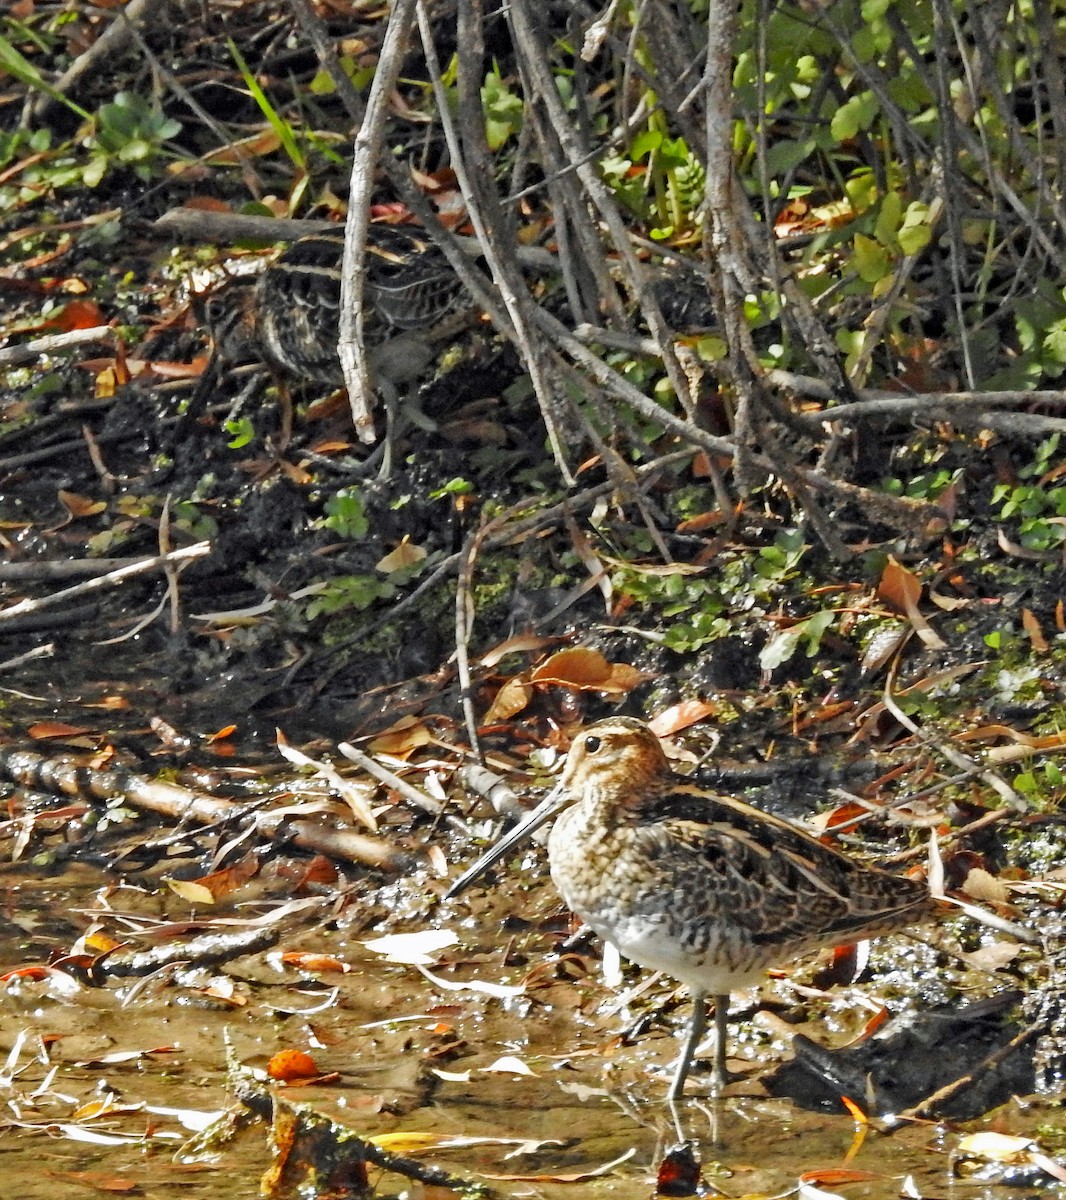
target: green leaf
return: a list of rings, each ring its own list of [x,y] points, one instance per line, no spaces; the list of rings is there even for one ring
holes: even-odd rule
[[[889,252],[877,241],[862,234],[856,234],[854,238],[854,263],[857,271],[864,282],[875,283],[888,275],[891,269]]]
[[[898,235],[898,242],[905,254],[916,254],[931,241],[932,233],[929,206],[921,201],[915,201],[908,205]]]
[[[99,184],[106,174],[108,166],[108,160],[105,154],[94,154],[82,171],[82,180],[87,187],[94,188]]]
[[[854,138],[860,130],[865,130],[872,124],[879,110],[879,104],[871,92],[865,92],[850,98],[834,113],[830,127],[832,136],[839,142],[848,141]]]
[[[658,149],[663,144],[663,135],[660,130],[650,129],[643,131],[633,139],[630,149],[630,154],[633,161],[637,161]]]
[[[485,122],[486,136],[491,150],[497,150],[521,130],[524,114],[524,104],[520,96],[513,94],[498,73],[493,72],[487,75],[481,89],[481,96]]]
[[[395,587],[389,582],[367,575],[350,575],[336,578],[307,605],[306,614],[309,619],[350,609],[364,610],[381,599],[386,599],[395,594]]]
[[[227,37],[227,45],[234,60],[237,64],[244,82],[263,115],[274,130],[290,160],[302,171],[306,170],[305,156],[296,138],[294,129],[275,109],[250,69],[233,39]]]
[[[771,672],[793,657],[804,634],[804,623],[800,623],[791,628],[777,632],[763,648],[759,655],[760,668],[765,672]]]
[[[814,153],[817,147],[816,142],[812,139],[797,141],[785,139],[772,145],[766,155],[767,170],[772,177],[780,177],[797,167]]]
[[[326,516],[320,523],[341,536],[359,540],[369,532],[369,523],[361,495],[356,489],[345,489],[337,493],[326,502],[325,507]]]
[[[883,246],[891,246],[895,244],[897,232],[900,228],[902,221],[902,200],[898,192],[890,191],[883,197],[874,230],[875,237]]]
[[[54,100],[64,105],[85,121],[92,121],[92,115],[86,110],[76,104],[50,84],[30,61],[24,57],[10,41],[0,35],[0,68],[5,72],[32,89],[42,92]]]
[[[336,86],[330,73],[323,69],[319,69],[310,81],[308,87],[311,94],[322,96],[331,95],[335,92]]]
[[[892,7],[894,0],[862,0],[861,9],[863,21],[869,23],[882,20],[890,7]]]
[[[230,449],[241,449],[254,439],[255,433],[254,425],[249,418],[242,418],[224,423],[227,433],[232,434],[232,438],[227,444]]]
[[[821,639],[826,630],[832,625],[836,615],[833,610],[823,610],[814,614],[803,623],[807,655],[812,658],[820,647]]]
[[[462,478],[454,478],[441,487],[430,492],[430,498],[435,500],[450,495],[462,495],[471,493],[474,489],[472,483]]]
[[[898,237],[899,245],[905,254],[910,255],[916,254],[930,242],[932,235],[931,225],[926,224],[906,225],[899,230]]]
[[[1066,364],[1066,318],[1053,323],[1049,328],[1043,342],[1044,351],[1053,361],[1062,364]]]

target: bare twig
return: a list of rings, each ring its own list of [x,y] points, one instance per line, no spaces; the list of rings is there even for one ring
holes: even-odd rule
[[[973,773],[994,790],[1016,813],[1028,812],[1029,806],[1023,797],[995,772],[982,768],[964,754],[932,737],[923,730],[900,709],[893,697],[894,674],[890,673],[883,695],[884,706],[901,725],[921,741],[933,747],[958,769]]]
[[[129,579],[159,569],[168,569],[172,564],[189,562],[210,555],[212,548],[210,542],[201,542],[165,554],[145,559],[103,574],[95,578],[40,598],[20,601],[0,611],[0,622],[6,622],[20,616],[56,606],[76,597],[123,584]]]
[[[91,343],[111,344],[116,334],[110,326],[97,326],[86,329],[80,329],[44,336],[26,343],[0,348],[0,367],[15,366],[30,362],[43,355],[58,352]]]
[[[100,67],[111,69],[133,37],[133,29],[151,21],[164,22],[162,11],[170,0],[131,0],[123,9],[116,11],[110,25],[71,65],[51,86],[53,91],[66,95],[84,78]],[[58,101],[51,95],[41,93],[30,110],[33,118],[39,121]]]
[[[355,139],[342,269],[338,354],[350,401],[353,421],[358,438],[366,444],[374,443],[373,398],[368,349],[364,339],[363,268],[375,167],[381,156],[390,97],[396,84],[414,21],[416,0],[396,0],[392,8],[371,89],[365,116]]]

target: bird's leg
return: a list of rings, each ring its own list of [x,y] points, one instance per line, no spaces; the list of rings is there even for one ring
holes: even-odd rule
[[[382,379],[378,385],[378,390],[385,402],[386,426],[384,440],[384,451],[377,477],[380,482],[390,480],[393,464],[393,446],[397,434],[398,416],[400,401],[399,393],[390,380]]]
[[[715,1091],[719,1092],[723,1090],[727,1082],[726,1059],[728,1030],[729,994],[719,994],[714,997],[716,1036],[713,1078]]]
[[[672,1104],[682,1097],[685,1081],[706,1027],[706,993],[701,990],[692,991],[693,1009],[685,1041],[668,1094],[668,1101]]]

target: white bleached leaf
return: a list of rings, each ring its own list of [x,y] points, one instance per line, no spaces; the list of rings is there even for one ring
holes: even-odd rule
[[[526,1063],[515,1056],[503,1056],[480,1070],[490,1072],[509,1073],[533,1077],[535,1074]]]
[[[432,974],[423,966],[415,964],[420,973],[441,990],[454,992],[469,991],[490,996],[501,999],[513,998],[524,994],[526,989],[523,985],[514,986],[494,984],[475,980],[462,982],[445,980]]]
[[[458,938],[452,931],[431,929],[414,933],[389,935],[363,942],[363,946],[372,952],[384,956],[388,961],[413,965],[433,963],[437,961],[440,951],[458,942]]]

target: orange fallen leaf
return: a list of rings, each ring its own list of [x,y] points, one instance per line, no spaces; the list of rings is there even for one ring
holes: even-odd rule
[[[30,736],[35,739],[78,737],[87,735],[92,731],[88,728],[76,727],[60,722],[40,721],[30,727],[29,732]]]
[[[870,1181],[882,1177],[870,1171],[842,1168],[819,1168],[800,1174],[800,1181],[805,1184],[820,1186],[839,1186],[844,1184]]]
[[[290,1049],[278,1052],[270,1060],[266,1069],[269,1077],[282,1082],[313,1078],[320,1075],[319,1069],[310,1055],[302,1051]]]
[[[133,1180],[99,1171],[59,1171],[49,1170],[44,1173],[53,1179],[73,1182],[82,1186],[109,1193],[121,1194],[140,1190],[140,1184]]]
[[[59,311],[44,322],[41,328],[65,332],[82,329],[96,328],[108,324],[107,320],[99,306],[94,301],[83,299],[75,299],[63,306]]]
[[[319,953],[293,951],[281,954],[280,960],[284,965],[295,967],[302,970],[317,972],[351,972],[351,965],[333,956]]]

